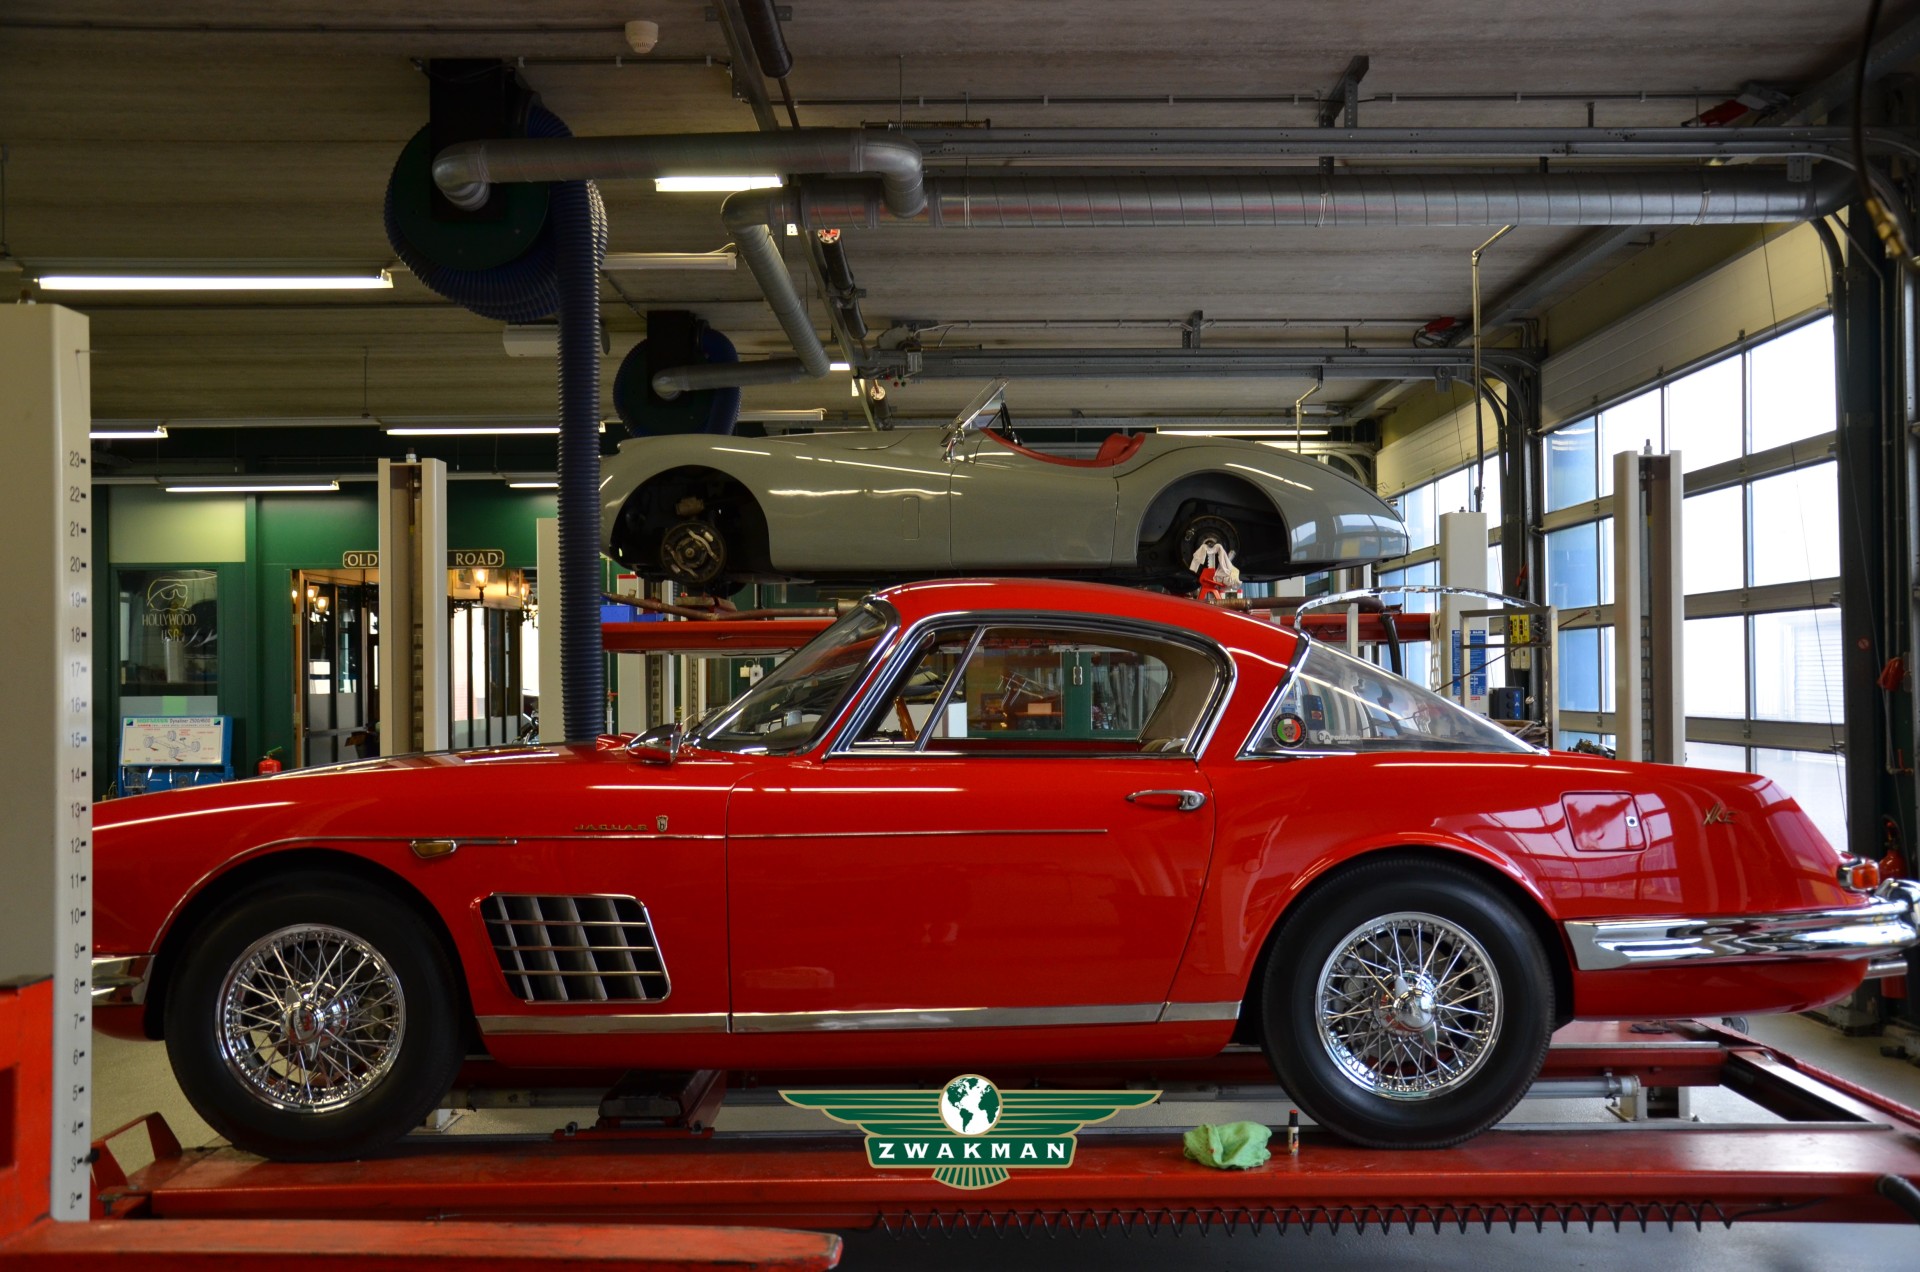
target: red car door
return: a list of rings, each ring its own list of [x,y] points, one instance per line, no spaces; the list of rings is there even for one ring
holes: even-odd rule
[[[734,792],[729,815],[729,916],[733,1010],[737,1028],[832,1026],[832,1020],[754,1021],[763,1014],[939,1011],[953,1008],[1066,1009],[1065,1016],[981,1020],[977,1023],[1138,1022],[1154,1020],[1190,934],[1212,844],[1213,810],[1197,763],[1169,758],[840,756],[763,769]]]

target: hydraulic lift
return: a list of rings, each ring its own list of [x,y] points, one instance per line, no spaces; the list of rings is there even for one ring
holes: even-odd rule
[[[715,1225],[827,1231],[877,1229],[899,1235],[1102,1235],[1352,1229],[1730,1226],[1740,1220],[1872,1223],[1911,1220],[1909,1177],[1920,1175],[1920,1114],[1718,1024],[1673,1022],[1568,1025],[1556,1038],[1534,1096],[1610,1099],[1617,1121],[1532,1122],[1526,1104],[1501,1127],[1449,1150],[1413,1153],[1354,1148],[1308,1127],[1292,1156],[1278,1136],[1272,1161],[1251,1171],[1214,1171],[1183,1158],[1180,1125],[1083,1129],[1071,1169],[1021,1172],[994,1188],[963,1192],[933,1181],[927,1172],[871,1169],[855,1129],[717,1131],[711,1125],[720,1099],[747,1112],[777,1102],[776,1088],[819,1085],[825,1074],[689,1074],[686,1098],[656,1118],[635,1118],[616,1092],[598,1123],[534,1135],[416,1135],[380,1159],[338,1164],[272,1164],[227,1148],[181,1149],[155,1120],[145,1119],[99,1140],[94,1168],[100,1227],[164,1231],[172,1222],[344,1219],[566,1224]],[[1209,1122],[1215,1109],[1260,1104],[1283,1122],[1287,1108],[1258,1052],[1238,1048],[1209,1063],[991,1075],[1003,1087],[1158,1088],[1180,1123]],[[1747,1120],[1700,1123],[1672,1115],[1680,1092],[1722,1086],[1756,1105]],[[144,1126],[157,1152],[150,1166],[122,1173],[114,1161],[120,1135]],[[949,1074],[862,1075],[859,1085],[939,1085]]]

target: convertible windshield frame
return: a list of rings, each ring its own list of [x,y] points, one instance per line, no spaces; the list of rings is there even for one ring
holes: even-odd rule
[[[701,719],[685,738],[684,744],[705,750],[736,754],[795,755],[811,750],[842,719],[873,676],[875,668],[893,648],[902,622],[898,613],[887,601],[869,596],[779,664],[766,677],[730,702]],[[862,616],[877,619],[881,626],[871,639],[871,649],[855,668],[830,709],[824,711],[804,739],[787,741],[775,747],[754,742],[755,735],[726,735],[727,726],[738,719],[751,700],[799,678],[804,672],[782,675],[790,667],[802,666],[803,658],[819,658]]]
[[[1283,760],[1342,756],[1438,754],[1461,755],[1541,755],[1547,752],[1522,740],[1456,702],[1302,632],[1294,632],[1299,642],[1290,665],[1240,748],[1237,758],[1243,760]],[[1310,657],[1323,648],[1337,659],[1350,659],[1362,664],[1371,672],[1401,682],[1418,699],[1431,699],[1451,713],[1459,713],[1505,744],[1497,748],[1435,745],[1380,747],[1308,746],[1283,748],[1264,744],[1285,700],[1301,676]]]

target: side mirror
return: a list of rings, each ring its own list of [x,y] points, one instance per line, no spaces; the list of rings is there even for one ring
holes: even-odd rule
[[[641,762],[670,765],[674,763],[686,732],[681,724],[673,723],[656,726],[636,736],[628,746],[628,752]]]

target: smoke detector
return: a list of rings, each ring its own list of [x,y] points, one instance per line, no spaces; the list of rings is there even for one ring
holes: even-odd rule
[[[644,20],[632,20],[624,23],[624,33],[626,41],[635,53],[643,55],[651,52],[656,45],[659,37],[659,25],[655,22]]]

